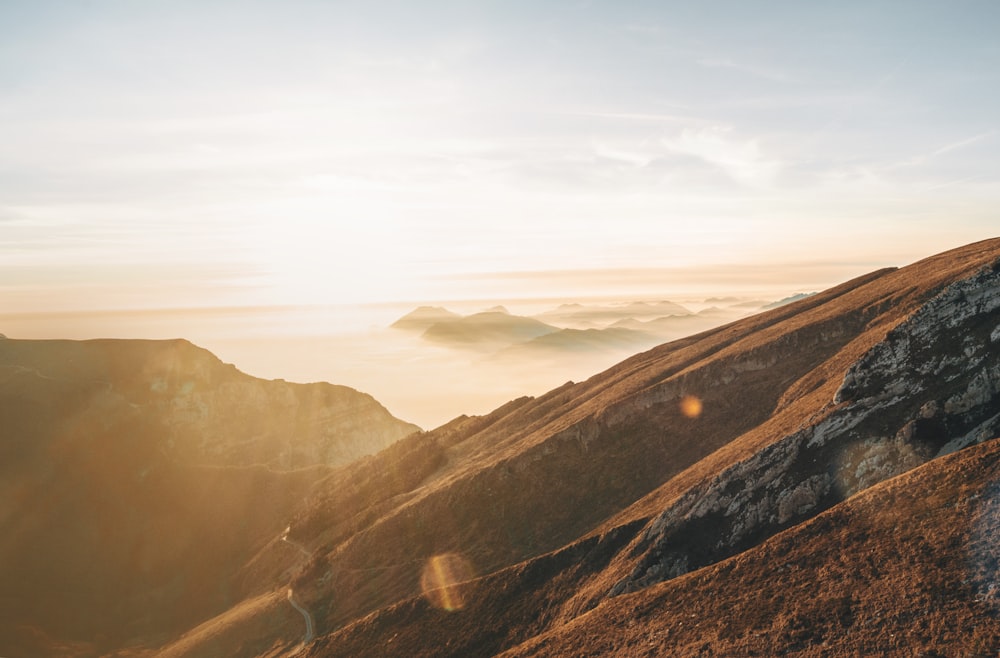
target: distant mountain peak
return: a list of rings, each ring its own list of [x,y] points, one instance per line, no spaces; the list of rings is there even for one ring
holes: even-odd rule
[[[422,335],[428,340],[460,347],[479,346],[502,346],[524,342],[542,335],[558,331],[557,327],[551,326],[536,319],[509,314],[504,311],[490,310],[463,317],[448,319],[435,323],[426,329]]]
[[[807,293],[797,293],[788,297],[766,304],[761,308],[768,309],[777,308],[804,299],[808,298],[817,294],[816,292],[809,292]]]
[[[390,325],[391,328],[413,330],[424,330],[436,323],[445,320],[458,318],[462,316],[443,307],[423,305],[417,308],[398,319]]]

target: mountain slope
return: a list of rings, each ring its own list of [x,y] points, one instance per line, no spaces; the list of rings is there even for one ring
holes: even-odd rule
[[[310,656],[435,656],[502,655],[507,656],[818,655],[876,655],[891,652],[906,655],[992,655],[1000,645],[1000,588],[996,583],[1000,549],[994,540],[1000,530],[1000,438],[928,464],[876,486],[726,561],[639,591],[607,599],[591,611],[567,618],[560,613],[580,579],[599,573],[613,555],[636,530],[626,526],[458,587],[468,606],[452,614],[435,608],[422,596],[386,608],[314,643]]]
[[[236,501],[254,505],[253,530],[196,560],[198,577],[216,570],[229,574],[211,594],[191,595],[185,617],[155,631],[131,631],[142,651],[161,645],[172,655],[447,655],[631,653],[635,654],[820,651],[812,645],[829,639],[852,651],[870,652],[881,613],[902,629],[908,621],[890,595],[897,590],[945,611],[926,630],[930,638],[905,645],[948,654],[994,643],[991,627],[969,621],[991,613],[996,557],[986,549],[994,532],[993,508],[974,501],[993,495],[996,443],[975,446],[1000,434],[1000,241],[990,239],[898,269],[880,270],[791,304],[651,349],[577,384],[570,382],[538,398],[518,398],[484,417],[461,417],[431,432],[415,433],[370,456],[336,467],[231,475],[244,482],[272,477],[270,489],[211,478],[219,488],[196,498],[230,500],[227,537],[248,517]],[[904,583],[901,570],[880,565],[857,602],[838,593],[844,571],[829,544],[851,546],[851,555],[909,549],[928,575]],[[925,514],[909,496],[957,479],[969,486],[927,492],[927,523],[897,531],[901,521],[867,528],[857,502],[906,482],[903,493],[885,494],[907,514]],[[302,648],[293,608],[279,606],[288,589],[315,621],[317,638]],[[960,553],[962,541],[985,560],[956,584],[957,572],[940,566]],[[972,526],[942,527],[949,510],[969,509]],[[799,572],[786,578],[775,545],[796,558]],[[193,504],[192,515],[175,529],[208,527]],[[756,584],[768,576],[795,589],[769,590]],[[752,613],[757,606],[777,613],[772,625]],[[126,474],[146,457],[141,453],[124,460]],[[82,438],[100,429],[92,422],[80,424]],[[964,631],[962,637],[942,635],[952,622]],[[126,478],[125,498],[142,490]],[[184,374],[167,388],[183,392]],[[820,583],[817,597],[799,584]],[[723,629],[713,614],[732,621]]]
[[[170,456],[186,463],[229,465],[268,464],[282,469],[320,463],[338,466],[375,451],[420,428],[395,418],[370,396],[346,387],[323,383],[305,384],[261,380],[244,374],[188,341],[106,340],[75,341],[43,340],[0,340],[0,373],[9,395],[2,397],[4,419],[7,423],[34,422],[38,415],[24,413],[9,401],[28,396],[47,396],[38,412],[51,427],[79,413],[93,414],[100,410],[116,417],[130,415],[152,418],[162,427],[165,443],[161,446]],[[11,432],[4,447],[18,442],[18,434]]]
[[[420,438],[442,454],[442,463],[418,486],[395,501],[374,502],[356,532],[325,537],[317,546],[324,582],[310,589],[307,577],[298,583],[321,613],[320,630],[331,630],[370,611],[419,592],[420,564],[441,553],[461,554],[483,574],[555,549],[588,532],[621,533],[639,523],[643,528],[627,549],[616,552],[599,574],[578,579],[561,615],[571,618],[622,592],[639,589],[751,548],[767,538],[836,504],[855,490],[919,465],[956,440],[974,442],[997,430],[997,353],[991,337],[1000,320],[996,306],[1000,242],[993,240],[932,258],[900,270],[880,271],[800,302],[651,350],[581,384],[568,385],[492,419],[487,426],[452,427]],[[905,334],[915,355],[934,356],[933,366],[918,357],[889,365],[880,354],[905,353],[897,345]],[[688,395],[699,396],[703,412],[696,419],[683,416],[678,403]],[[903,388],[878,391],[886,377]],[[957,323],[934,330],[937,320],[950,317]],[[351,575],[366,569],[373,575],[364,580]],[[312,517],[310,527],[324,525]]]
[[[185,341],[31,341],[0,339],[0,565],[0,655],[46,654],[42,647],[55,646],[52,653],[92,655],[130,643],[157,642],[231,606],[243,596],[233,576],[246,560],[282,530],[311,485],[330,472],[330,466],[373,452],[417,428],[394,418],[371,397],[343,387],[270,382],[250,377]]]
[[[886,654],[941,656],[993,656],[1000,647],[1000,585],[998,579],[1000,520],[1000,443],[999,439],[927,464],[874,487],[736,557],[635,594],[613,598],[575,620],[510,650],[505,656],[712,654],[716,655],[869,655]]]

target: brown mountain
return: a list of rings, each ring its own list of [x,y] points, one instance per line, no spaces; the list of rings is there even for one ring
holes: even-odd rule
[[[310,483],[339,465],[376,451],[419,428],[394,418],[369,396],[345,387],[260,380],[246,375],[186,341],[32,341],[5,339],[0,340],[0,585],[0,655],[72,654],[77,650],[63,643],[77,641],[82,654],[96,653],[140,639],[165,638],[232,605],[236,595],[231,584],[233,571],[283,528]]]
[[[991,239],[899,269],[881,270],[785,306],[656,347],[581,383],[569,383],[538,398],[520,398],[484,417],[460,418],[432,431],[412,435],[369,457],[279,486],[299,503],[213,479],[231,501],[249,495],[259,529],[217,562],[225,594],[184,617],[198,619],[183,636],[158,617],[129,634],[135,647],[160,648],[162,655],[464,656],[507,655],[994,655],[1000,646],[997,596],[1000,402],[1000,242]],[[20,641],[31,642],[30,624],[22,621]],[[273,530],[291,518],[288,536]],[[170,526],[179,533],[196,520]]]
[[[315,611],[322,636],[310,645],[313,655],[492,655],[537,639],[536,654],[561,655],[562,649],[546,650],[546,638],[578,620],[584,628],[597,607],[741,556],[850,499],[852,495],[959,448],[1000,435],[1000,241],[994,240],[937,256],[899,270],[882,270],[787,306],[650,350],[580,384],[569,384],[536,400],[518,401],[486,418],[463,420],[398,444],[383,469],[413,472],[418,454],[425,460],[417,486],[400,482],[391,494],[378,495],[382,485],[354,474],[329,490],[329,502],[300,517],[292,527],[313,550],[316,565],[295,583]],[[479,577],[451,596],[468,602],[460,611],[444,612],[420,595],[422,570],[440,555],[459,555]],[[650,656],[665,652],[669,641],[651,637]],[[966,640],[954,635],[940,646],[960,650]],[[846,604],[861,624],[866,607]],[[887,615],[907,604],[885,602]],[[340,523],[322,510],[334,509],[338,505]],[[715,641],[712,633],[697,637],[701,643]],[[338,491],[365,492],[350,499]]]

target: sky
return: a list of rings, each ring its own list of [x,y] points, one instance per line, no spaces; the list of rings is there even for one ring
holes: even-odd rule
[[[794,287],[827,285],[884,265],[902,265],[948,248],[1000,234],[1000,4],[990,1],[861,2],[423,1],[3,0],[0,6],[0,297],[7,312],[295,304],[330,304],[615,292],[625,289],[758,281]]]

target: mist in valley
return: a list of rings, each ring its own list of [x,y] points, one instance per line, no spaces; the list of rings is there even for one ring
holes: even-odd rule
[[[763,296],[720,295],[710,296],[674,295],[667,299],[588,298],[531,300],[467,300],[421,304],[406,302],[351,306],[284,306],[85,312],[51,314],[8,314],[0,319],[9,338],[142,338],[149,339],[186,338],[252,376],[298,382],[325,381],[345,385],[372,395],[396,416],[430,430],[461,414],[484,414],[510,400],[527,395],[536,396],[570,381],[581,381],[635,354],[653,346],[729,322],[802,295],[775,291]]]

